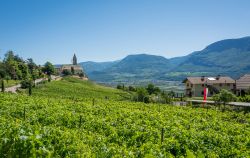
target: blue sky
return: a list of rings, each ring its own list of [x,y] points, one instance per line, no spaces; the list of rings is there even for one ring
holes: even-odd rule
[[[7,50],[12,50],[20,56],[24,58],[33,58],[35,62],[42,64],[48,61],[55,63],[70,63],[73,53],[76,53],[79,61],[110,61],[120,59],[129,54],[148,53],[150,54],[161,55],[167,58],[186,55],[194,51],[202,49],[209,44],[216,41],[229,38],[236,38],[249,36],[250,20],[250,0],[143,0],[0,0],[0,55],[2,59]]]

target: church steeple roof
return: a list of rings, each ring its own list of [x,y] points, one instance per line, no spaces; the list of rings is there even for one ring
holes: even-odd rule
[[[77,65],[77,59],[75,54],[74,53],[73,60],[73,65]]]

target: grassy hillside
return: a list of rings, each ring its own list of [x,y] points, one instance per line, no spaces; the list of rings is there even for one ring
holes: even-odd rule
[[[102,158],[113,157],[195,157],[246,157],[250,155],[250,113],[246,114],[228,111],[222,112],[220,110],[186,107],[181,107],[162,104],[148,104],[123,101],[127,93],[114,89],[101,86],[89,81],[83,81],[72,78],[65,78],[61,81],[54,81],[35,88],[31,97],[24,94],[18,94],[0,93],[0,157],[36,157],[98,157]],[[92,102],[92,98],[96,98],[95,103]],[[104,99],[107,95],[110,99]]]
[[[33,90],[33,95],[38,96],[47,96],[55,98],[82,99],[92,99],[90,98],[103,99],[108,98],[114,100],[125,100],[123,99],[129,97],[129,94],[120,90],[119,90],[112,88],[102,86],[94,83],[95,82],[89,81],[84,81],[79,79],[67,77],[59,81],[56,81],[42,85],[39,86],[34,89]]]

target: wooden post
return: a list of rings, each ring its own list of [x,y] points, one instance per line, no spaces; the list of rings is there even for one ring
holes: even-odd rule
[[[29,96],[33,95],[32,94],[32,82],[30,80],[29,85]]]
[[[5,90],[4,79],[2,79],[1,82],[1,89],[3,93]]]
[[[26,111],[25,106],[23,111],[24,121],[26,118]]]
[[[82,119],[82,115],[80,115],[79,126],[80,127],[81,127]]]
[[[95,104],[95,99],[93,98],[92,103],[93,107]]]
[[[162,128],[161,133],[161,145],[163,143],[164,137],[164,128]]]

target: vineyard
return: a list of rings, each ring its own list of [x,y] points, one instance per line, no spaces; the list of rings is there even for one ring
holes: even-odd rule
[[[135,157],[242,157],[250,157],[250,114],[226,111],[222,112],[220,110],[186,107],[182,107],[160,104],[149,104],[121,101],[127,94],[123,92],[109,88],[105,88],[88,82],[80,86],[80,81],[68,78],[62,81],[57,81],[35,88],[33,96],[28,96],[24,94],[0,94],[0,157],[39,157]],[[69,81],[72,85],[66,85]]]
[[[69,77],[65,77],[60,81],[56,81],[52,83],[48,83],[43,85],[40,85],[33,90],[33,94],[36,96],[41,96],[57,98],[77,99],[79,100],[83,99],[96,98],[103,99],[105,98],[115,100],[123,100],[130,97],[128,93],[115,89],[108,87],[101,86],[93,82],[89,81],[84,81],[74,78]]]

